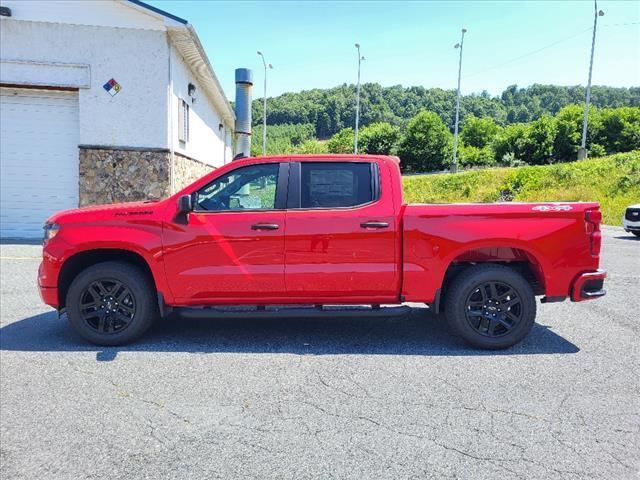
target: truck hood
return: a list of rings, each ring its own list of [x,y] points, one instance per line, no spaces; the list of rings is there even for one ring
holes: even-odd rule
[[[98,221],[124,219],[128,218],[137,217],[143,218],[152,215],[158,211],[164,203],[164,201],[139,201],[114,204],[90,206],[58,212],[47,219],[47,223],[53,223],[62,225],[73,223],[93,223]]]

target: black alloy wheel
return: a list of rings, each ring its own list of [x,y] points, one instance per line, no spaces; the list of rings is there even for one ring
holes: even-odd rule
[[[479,334],[490,337],[500,337],[507,334],[521,322],[523,310],[521,299],[516,291],[510,286],[504,283],[496,281],[490,281],[480,284],[466,299],[466,319],[470,326]]]
[[[80,308],[82,318],[88,327],[101,334],[114,334],[126,329],[134,318],[136,311],[136,301],[131,289],[121,282],[114,279],[101,279],[91,283],[82,293]]]
[[[460,335],[466,342],[476,347],[486,349],[501,349],[510,347],[521,341],[531,330],[535,322],[536,310],[535,296],[532,287],[519,271],[506,265],[487,263],[467,267],[452,279],[447,287],[444,299],[444,311],[453,331]]]
[[[152,277],[137,266],[126,262],[114,261],[107,261],[89,266],[79,273],[72,282],[67,292],[65,305],[69,321],[74,330],[84,338],[94,344],[112,346],[127,344],[139,338],[159,316],[157,294]]]

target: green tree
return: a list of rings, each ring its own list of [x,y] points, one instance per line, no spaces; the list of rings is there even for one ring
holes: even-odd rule
[[[353,128],[345,128],[340,131],[329,139],[327,143],[327,148],[330,153],[353,153],[355,136]]]
[[[505,127],[495,138],[492,145],[497,163],[501,165],[509,165],[515,162],[524,161],[525,145],[524,145],[527,132],[527,124],[513,124]]]
[[[500,127],[496,123],[494,119],[490,117],[478,118],[472,115],[464,120],[461,133],[461,139],[464,144],[468,146],[472,146],[481,149],[490,144],[498,133]]]
[[[523,160],[530,164],[541,164],[554,163],[555,159],[554,154],[554,144],[557,132],[555,119],[547,115],[544,115],[528,125],[523,143]]]
[[[554,144],[554,154],[558,162],[575,161],[581,144],[584,114],[584,105],[572,104],[564,107],[559,111],[555,118],[556,124],[556,138]],[[603,130],[606,129],[603,124],[604,119],[612,109],[601,109],[591,106],[589,112],[589,117],[587,133],[587,148],[592,156],[604,154],[606,149],[601,143],[609,144],[609,140]],[[617,150],[607,150],[608,152]]]
[[[374,123],[365,127],[359,132],[358,145],[359,152],[370,154],[383,154],[387,155],[396,153],[397,144],[400,138],[400,128],[385,122]]]
[[[575,161],[582,133],[584,88],[536,85],[521,89],[514,85],[507,88],[500,97],[491,97],[487,92],[461,97],[461,122],[460,164],[464,166],[491,165],[491,151],[500,165]],[[328,150],[343,153],[352,153],[353,131],[343,127],[353,124],[355,116],[355,86],[346,84],[330,89],[316,89],[298,93],[287,93],[269,100],[267,154],[278,154],[296,152],[322,152]],[[425,109],[435,114],[452,131],[455,105],[455,91],[396,86],[384,88],[377,84],[364,84],[362,92],[361,128],[359,139],[359,153],[395,153],[403,137],[399,132],[407,131],[408,121]],[[640,149],[640,87],[624,88],[594,87],[587,134],[587,146],[590,156]],[[261,132],[261,102],[253,104],[255,123],[252,148],[252,155],[260,155],[262,151]],[[332,138],[331,142],[316,144],[313,140]],[[417,162],[414,168],[423,169]]]
[[[612,109],[600,109],[598,121],[600,127],[596,133],[595,131],[593,137],[594,143],[601,145],[607,154],[619,152],[625,152],[637,149],[640,149],[640,108],[626,107]]]
[[[283,124],[279,125],[267,125],[267,155],[273,155],[291,152],[296,146],[314,137],[314,126],[310,124]],[[262,155],[262,124],[253,128],[251,151],[252,156]]]
[[[441,170],[449,164],[452,144],[452,135],[442,120],[436,113],[424,110],[420,112],[408,122],[405,134],[399,144],[398,152],[403,162],[402,167],[409,172],[423,172]]]
[[[482,167],[495,166],[497,163],[495,159],[495,153],[489,145],[480,148],[470,145],[462,145],[458,151],[458,161],[461,167]]]
[[[308,140],[294,148],[291,152],[298,154],[318,154],[329,153],[327,145],[327,142],[322,142],[315,139],[311,139],[313,140]]]
[[[462,96],[460,113],[462,122],[471,115],[480,118],[490,117],[499,125],[534,121],[544,114],[555,115],[565,106],[584,102],[584,86],[560,86],[535,84],[525,88],[519,88],[515,85],[510,86],[499,96],[492,97],[487,92]],[[355,85],[344,84],[330,89],[315,89],[294,93],[287,93],[268,99],[267,120],[269,125],[284,124],[310,124],[314,126],[316,138],[327,139],[349,125],[353,125],[355,117]],[[456,91],[437,88],[391,86],[383,87],[375,83],[364,83],[361,92],[361,127],[378,122],[385,122],[402,127],[421,110],[436,112],[449,128],[453,130]],[[597,108],[640,107],[640,87],[621,88],[594,86],[592,90],[592,105]],[[257,98],[252,105],[254,124],[259,125],[262,119],[262,98]]]
[[[560,163],[577,159],[577,153],[580,146],[584,107],[574,104],[563,107],[556,116],[556,137],[554,143],[554,149],[556,157]]]

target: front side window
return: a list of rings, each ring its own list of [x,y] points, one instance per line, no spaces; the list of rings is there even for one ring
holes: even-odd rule
[[[262,164],[242,167],[220,177],[196,192],[196,210],[213,211],[271,210],[275,208],[276,188],[278,180],[279,164]]]
[[[301,208],[321,208],[352,207],[365,204],[374,200],[374,189],[372,179],[371,163],[340,163],[336,162],[318,163],[301,162]]]

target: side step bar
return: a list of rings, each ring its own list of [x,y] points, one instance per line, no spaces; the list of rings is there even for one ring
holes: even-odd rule
[[[408,315],[411,311],[411,307],[405,306],[382,307],[342,306],[305,307],[291,307],[287,306],[279,307],[266,306],[268,307],[204,307],[200,308],[184,307],[174,307],[174,312],[181,316],[188,318],[199,318],[222,319],[236,318],[241,319],[280,318],[286,319],[295,318],[316,319],[330,317],[363,317],[368,318],[391,317],[399,317]]]

